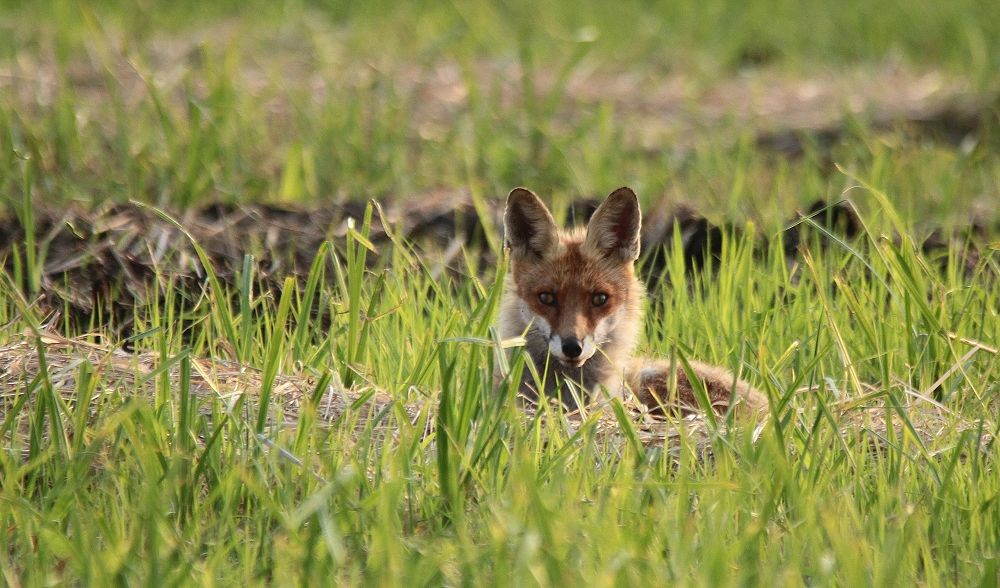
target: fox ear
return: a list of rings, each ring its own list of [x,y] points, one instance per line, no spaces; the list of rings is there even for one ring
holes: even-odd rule
[[[588,254],[610,259],[622,263],[632,262],[639,257],[641,216],[637,196],[629,187],[623,187],[614,191],[595,211],[589,223],[586,238],[582,248]]]
[[[558,231],[553,218],[544,203],[532,192],[523,188],[515,188],[508,196],[504,218],[505,247],[511,251],[512,259],[522,259],[529,256],[535,256],[540,259],[546,257],[558,247]]]

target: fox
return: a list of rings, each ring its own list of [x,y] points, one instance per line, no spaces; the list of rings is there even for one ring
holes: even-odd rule
[[[547,398],[556,398],[569,410],[579,409],[578,400],[589,405],[603,389],[611,398],[631,395],[652,413],[677,412],[688,414],[699,411],[697,395],[686,370],[670,361],[634,356],[643,323],[645,288],[636,275],[635,264],[640,254],[641,211],[636,193],[626,186],[613,191],[597,208],[586,227],[568,231],[559,230],[547,206],[527,188],[516,188],[509,193],[503,218],[504,248],[510,263],[497,319],[498,333],[505,340],[523,336],[525,351],[541,381],[536,382],[530,370],[524,370],[517,393],[526,402],[536,403],[543,392]],[[767,397],[722,367],[691,360],[687,364],[701,383],[715,412],[724,414],[732,405],[741,414],[759,413],[767,409]]]

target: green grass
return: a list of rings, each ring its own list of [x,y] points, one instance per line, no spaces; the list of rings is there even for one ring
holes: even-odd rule
[[[335,27],[353,51],[368,57],[424,57],[442,54],[463,58],[479,54],[516,54],[523,43],[529,42],[541,58],[560,54],[581,40],[593,42],[601,53],[615,56],[617,62],[650,64],[658,68],[696,67],[710,71],[734,67],[749,54],[798,67],[824,62],[880,59],[892,53],[922,65],[944,65],[967,73],[1000,66],[996,45],[1000,35],[1000,8],[985,0],[961,0],[953,3],[888,1],[875,5],[814,0],[805,3],[717,0],[700,3],[674,2],[632,2],[613,6],[593,0],[576,3],[535,3],[519,0],[488,3],[419,1],[399,3],[382,0],[370,2],[340,2],[321,0],[183,2],[98,0],[84,4],[63,0],[40,2],[10,0],[3,12],[13,18],[7,28],[14,33],[4,49],[13,53],[20,42],[45,43],[53,29],[60,31],[65,42],[76,43],[87,35],[77,28],[81,13],[92,14],[124,32],[131,41],[164,31],[184,31],[207,20],[254,21],[278,26],[299,25],[304,18],[317,28]],[[44,15],[50,24],[39,28],[34,20]],[[32,27],[17,27],[26,19]]]
[[[0,11],[0,59],[20,58],[19,71],[53,71],[51,94],[26,81],[0,86],[0,196],[12,215],[28,220],[59,206],[133,200],[177,210],[214,201],[319,204],[339,198],[407,199],[434,187],[467,188],[479,196],[500,197],[515,185],[528,185],[560,202],[632,183],[649,210],[662,199],[692,201],[715,219],[736,219],[744,236],[726,238],[716,267],[686,276],[678,250],[669,256],[670,280],[652,286],[641,353],[702,359],[736,369],[771,398],[772,414],[759,430],[734,425],[713,439],[709,457],[689,438],[673,450],[648,449],[601,435],[593,421],[577,429],[521,415],[506,384],[493,389],[495,337],[489,329],[503,281],[494,273],[476,274],[476,252],[468,252],[468,278],[440,276],[405,243],[381,246],[378,264],[369,268],[368,223],[359,222],[346,241],[322,248],[309,276],[273,292],[261,287],[251,259],[234,286],[207,276],[204,294],[160,287],[134,314],[134,346],[161,357],[147,395],[127,380],[106,382],[88,361],[69,366],[76,388],[66,393],[64,368],[45,369],[4,393],[0,434],[0,578],[8,585],[707,585],[997,585],[1000,559],[1000,485],[997,456],[1000,327],[997,248],[985,248],[969,273],[921,254],[918,241],[930,225],[960,223],[997,198],[1000,164],[988,135],[972,151],[897,131],[873,131],[858,120],[828,156],[847,173],[832,170],[817,151],[790,160],[757,147],[749,130],[727,122],[703,128],[686,149],[674,148],[669,135],[651,148],[630,140],[631,115],[605,103],[579,104],[558,85],[548,94],[533,82],[587,65],[724,79],[747,39],[726,31],[763,31],[780,56],[772,67],[796,76],[816,65],[845,69],[900,53],[918,67],[941,68],[980,82],[996,75],[999,18],[992,3],[828,7],[751,5],[657,6],[552,5],[533,15],[510,3],[503,9],[412,3],[376,18],[377,5],[285,3],[241,9],[223,2],[192,16],[179,9],[57,2],[7,4]],[[850,244],[810,228],[807,253],[791,268],[779,248],[755,253],[754,237],[779,238],[791,208],[844,195],[860,209],[866,233]],[[45,235],[33,233],[10,254],[15,271],[0,284],[0,344],[31,335],[46,319],[33,304],[45,258]],[[454,59],[474,94],[442,124],[415,127],[420,101],[395,78],[396,66],[430,67]],[[318,417],[324,382],[375,387],[400,401],[379,422],[356,435],[349,420],[329,426]],[[239,360],[262,371],[260,396],[198,399],[185,376],[205,357]],[[300,422],[280,427],[273,384],[280,373],[313,375],[317,392],[304,400]],[[479,59],[506,60],[537,68],[509,102],[471,73]],[[65,335],[119,344],[114,326],[80,327],[64,317],[51,327]],[[592,44],[573,37],[588,25],[601,28]],[[427,408],[413,424],[401,410],[404,403]],[[325,88],[318,100],[309,79]]]
[[[702,459],[690,444],[676,452],[643,450],[598,436],[592,424],[575,431],[520,418],[507,386],[493,391],[488,324],[502,283],[495,280],[436,281],[396,250],[387,269],[364,270],[357,242],[353,254],[336,254],[346,279],[339,287],[317,277],[315,297],[332,316],[328,330],[298,318],[311,306],[307,289],[289,281],[279,299],[238,295],[210,285],[207,297],[137,310],[137,347],[163,353],[163,361],[190,373],[190,357],[241,355],[266,373],[294,370],[368,380],[397,399],[435,408],[429,436],[392,409],[382,417],[398,434],[372,428],[353,438],[351,424],[318,425],[318,397],[305,405],[299,426],[268,425],[253,396],[234,408],[218,397],[199,405],[185,387],[160,378],[152,399],[123,384],[94,379],[88,362],[71,368],[79,384],[69,399],[58,394],[50,373],[22,383],[29,400],[4,414],[5,451],[0,457],[3,572],[13,586],[72,580],[90,584],[246,585],[315,583],[374,584],[696,584],[991,584],[997,573],[1000,507],[995,444],[980,435],[997,435],[998,357],[955,340],[997,341],[997,282],[941,273],[908,243],[894,244],[875,230],[855,245],[860,256],[839,247],[817,248],[793,277],[780,254],[755,260],[748,240],[725,241],[720,275],[695,274],[689,286],[679,284],[683,260],[673,257],[675,287],[654,290],[658,311],[647,316],[644,352],[666,356],[676,351],[735,367],[771,396],[774,414],[754,437],[738,426],[714,441],[712,458]],[[22,311],[5,336],[30,328],[41,320],[7,286],[5,316]],[[945,406],[932,431],[912,417],[935,410],[906,391],[917,390]],[[998,270],[992,254],[976,270]],[[257,441],[257,431],[273,440],[273,448]],[[289,449],[302,467],[278,454]],[[97,404],[77,401],[97,394]]]
[[[496,198],[520,184],[563,199],[571,195],[600,196],[625,183],[636,188],[645,202],[691,201],[712,218],[771,218],[766,230],[775,233],[795,207],[839,196],[845,184],[828,159],[863,176],[891,195],[900,212],[949,224],[980,214],[997,215],[991,196],[1000,191],[996,112],[986,110],[984,127],[964,150],[904,131],[875,132],[866,127],[867,112],[847,119],[845,136],[828,153],[810,147],[802,160],[789,163],[753,143],[754,130],[734,121],[699,122],[699,98],[736,73],[725,65],[740,35],[761,29],[798,40],[779,43],[780,58],[766,67],[794,80],[833,70],[878,77],[900,68],[956,75],[974,91],[996,92],[1000,58],[1000,18],[993,3],[933,3],[903,15],[901,7],[833,9],[819,2],[796,10],[765,5],[645,6],[567,8],[556,2],[536,15],[516,4],[495,7],[404,3],[380,18],[367,3],[337,8],[291,2],[236,10],[217,5],[218,16],[186,15],[191,5],[143,11],[125,4],[23,3],[0,9],[0,37],[8,37],[8,75],[0,86],[0,195],[6,203],[21,201],[28,167],[33,167],[33,195],[42,202],[94,204],[133,199],[177,209],[205,202],[287,201],[314,204],[342,198],[404,200],[434,188],[464,186]],[[566,76],[589,71],[680,83],[694,113],[688,125],[670,124],[625,104],[569,91]],[[425,93],[441,80],[451,80],[466,96],[456,103]],[[599,24],[607,29],[595,39],[572,31]],[[779,27],[774,16],[802,22]],[[640,88],[634,100],[649,98]]]

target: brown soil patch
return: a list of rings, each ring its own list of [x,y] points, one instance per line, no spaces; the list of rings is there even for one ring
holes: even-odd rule
[[[36,212],[35,237],[43,256],[38,304],[48,311],[68,311],[83,324],[104,324],[111,319],[127,330],[135,307],[148,303],[155,288],[176,288],[195,296],[206,286],[208,274],[192,243],[200,245],[219,280],[235,289],[245,255],[252,255],[260,287],[277,291],[287,275],[305,279],[322,244],[329,241],[342,254],[349,223],[359,223],[365,213],[363,204],[351,202],[319,208],[266,205],[226,206],[214,205],[176,215],[172,223],[151,208],[134,204],[108,205],[95,210],[47,210],[41,205]],[[480,253],[479,273],[496,266],[496,256],[486,242],[484,222],[494,230],[502,225],[503,202],[488,199],[477,209],[468,193],[455,190],[438,190],[407,202],[375,209],[369,238],[379,252],[368,257],[369,264],[388,262],[390,249],[403,241],[424,256],[432,274],[467,272],[461,253],[464,246]],[[738,228],[714,225],[691,208],[657,209],[644,218],[642,248],[645,255],[641,274],[651,283],[664,278],[665,252],[674,245],[674,231],[679,230],[687,269],[700,270],[709,258],[721,256],[722,233],[738,233]],[[975,225],[955,232],[954,243],[945,239],[939,230],[921,243],[925,253],[943,263],[960,263],[967,274],[976,268],[980,255],[1000,228]],[[819,201],[797,219],[788,219],[789,226],[805,216],[848,241],[862,233],[860,223],[848,203],[832,206]],[[0,258],[8,275],[14,275],[15,248],[24,259],[25,229],[15,218],[0,219]],[[785,232],[783,244],[790,263],[798,256],[803,223]],[[597,201],[579,200],[567,214],[585,221],[596,207]],[[757,244],[762,251],[771,246],[762,236]],[[25,277],[23,292],[30,290]],[[947,253],[957,247],[956,257]]]

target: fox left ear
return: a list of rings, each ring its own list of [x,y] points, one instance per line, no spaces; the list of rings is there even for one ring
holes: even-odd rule
[[[554,220],[544,203],[532,192],[524,188],[515,188],[508,196],[504,217],[505,248],[510,250],[513,259],[544,259],[554,254],[558,247],[559,242],[558,231]]]
[[[635,261],[639,256],[640,240],[641,212],[636,194],[629,187],[623,187],[614,191],[595,211],[588,226],[586,239],[582,247],[585,252],[595,256],[608,258],[623,263]]]

